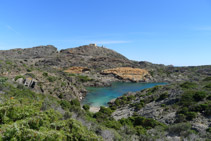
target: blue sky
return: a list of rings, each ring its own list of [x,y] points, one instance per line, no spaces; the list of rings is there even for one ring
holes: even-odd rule
[[[59,49],[69,48],[91,43],[96,43],[99,45],[103,45],[120,53],[133,60],[142,61],[148,61],[168,65],[172,64],[176,66],[201,65],[211,64],[211,0],[0,0],[0,49],[25,48],[41,45],[54,45]]]

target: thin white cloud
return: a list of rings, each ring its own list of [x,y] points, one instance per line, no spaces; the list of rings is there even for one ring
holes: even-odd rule
[[[8,25],[6,25],[6,28],[11,31],[19,35],[22,35],[20,33],[15,30],[12,26]]]
[[[14,31],[12,30],[14,30],[11,26],[7,25],[6,24],[7,29]]]

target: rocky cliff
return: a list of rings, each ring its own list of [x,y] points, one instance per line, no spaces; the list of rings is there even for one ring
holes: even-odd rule
[[[120,78],[120,79],[133,81],[134,82],[141,82],[139,81],[145,82],[149,80],[151,76],[150,75],[148,71],[144,69],[135,68],[127,67],[119,67],[121,68],[117,68],[107,69],[102,71],[102,74],[114,74],[115,76]]]

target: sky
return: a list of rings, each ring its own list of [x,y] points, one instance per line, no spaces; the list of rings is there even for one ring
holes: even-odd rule
[[[75,47],[91,43],[96,43],[100,46],[104,46],[120,53],[132,60],[141,61],[148,61],[154,63],[169,65],[180,66],[211,65],[211,0],[0,0],[0,50],[4,50],[16,48],[27,48],[42,45],[55,45],[59,50],[63,49]]]

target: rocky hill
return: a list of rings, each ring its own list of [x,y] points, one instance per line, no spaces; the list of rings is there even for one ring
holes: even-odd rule
[[[183,67],[166,66],[161,64],[153,64],[149,62],[142,62],[132,61],[112,50],[91,44],[59,51],[52,45],[23,49],[16,49],[5,51],[0,51],[0,135],[0,140],[10,140],[14,139],[27,140],[124,140],[154,140],[158,139],[163,140],[195,140],[193,139],[205,140],[211,138],[210,108],[210,87],[211,66]],[[112,81],[153,82],[167,82],[169,85],[159,86],[134,93],[129,93],[111,102],[109,108],[101,107],[99,112],[90,114],[88,105],[81,106],[79,101],[86,95],[86,91],[85,86],[110,86]]]
[[[86,67],[93,70],[98,71],[103,69],[110,68],[126,66],[133,66],[134,64],[135,63],[129,60],[125,57],[118,53],[112,50],[102,47],[90,45],[84,45],[86,46],[81,46],[79,47],[62,50],[55,56],[52,58],[51,58],[38,62],[39,65],[48,65],[62,68],[75,67],[75,66],[82,67]]]
[[[3,59],[30,59],[43,58],[47,58],[55,56],[58,52],[57,53],[57,48],[51,45],[47,45],[49,46],[40,46],[31,48],[23,49],[14,49],[10,50],[0,51],[0,58]]]
[[[164,138],[168,135],[171,140],[177,139],[173,137],[176,137],[180,140],[188,136],[191,138],[191,134],[195,134],[187,130],[191,130],[198,133],[197,139],[204,140],[211,137],[209,132],[211,125],[211,112],[210,108],[211,104],[210,97],[211,99],[211,89],[210,84],[211,77],[204,77],[203,80],[191,82],[187,82],[171,84],[164,86],[157,86],[153,88],[140,91],[141,92],[130,93],[118,98],[114,101],[109,103],[111,108],[116,110],[111,115],[117,120],[124,118],[128,118],[134,115],[154,119],[169,126],[169,128],[164,134],[162,138]],[[153,130],[148,132],[154,132]],[[184,127],[185,129],[181,129]]]

